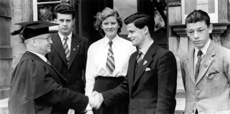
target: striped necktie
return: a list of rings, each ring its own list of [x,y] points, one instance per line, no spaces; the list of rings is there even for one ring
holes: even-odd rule
[[[64,37],[64,45],[63,43],[64,50],[66,55],[67,63],[69,62],[70,52],[69,48],[67,43],[68,37]]]
[[[109,44],[108,42],[109,46],[108,53],[106,65],[107,70],[112,74],[115,68],[115,63],[114,56],[112,48],[112,43],[114,42],[110,41],[109,40]]]
[[[136,76],[138,69],[139,68],[141,64],[143,59],[142,60],[143,53],[140,51],[138,51],[138,54],[136,58],[135,73]],[[133,81],[135,81],[135,75],[133,78]]]
[[[195,82],[197,80],[199,73],[200,66],[201,60],[201,58],[202,54],[203,54],[201,50],[199,50],[197,54],[197,63],[195,69]]]
[[[140,50],[139,52],[136,59],[137,61],[138,68],[140,66],[142,59],[142,52]]]

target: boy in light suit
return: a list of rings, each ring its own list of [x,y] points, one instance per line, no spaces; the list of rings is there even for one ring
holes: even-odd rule
[[[186,95],[186,99],[185,114],[230,114],[230,89],[229,85],[230,79],[230,50],[219,45],[214,43],[210,38],[210,34],[212,31],[213,27],[210,23],[210,18],[207,13],[201,10],[195,10],[189,14],[186,19],[186,29],[187,35],[194,44],[194,49],[193,49],[181,58],[181,67],[182,77],[185,89]]]

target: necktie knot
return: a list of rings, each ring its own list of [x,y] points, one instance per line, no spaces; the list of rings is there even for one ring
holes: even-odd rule
[[[69,37],[64,37],[64,42],[67,42],[68,38]]]
[[[139,50],[137,58],[140,58],[142,54],[141,50],[140,52]]]
[[[200,49],[197,54],[197,56],[202,56],[203,53]]]
[[[110,40],[108,43],[111,48],[113,42]]]

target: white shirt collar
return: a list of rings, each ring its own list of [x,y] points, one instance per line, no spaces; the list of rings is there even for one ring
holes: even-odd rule
[[[150,47],[154,42],[152,39],[149,43],[148,41],[147,44],[142,48],[138,50],[141,51],[143,56],[144,55],[145,55]]]
[[[209,46],[211,42],[210,38],[203,48],[200,49],[202,51],[202,52],[204,56],[207,52]],[[197,54],[199,50],[199,49],[196,48],[195,49],[195,55],[197,55]]]
[[[67,43],[69,50],[71,50],[71,46],[72,38],[72,32],[66,37],[68,37],[67,42]],[[62,44],[64,45],[65,42],[64,37],[66,36],[62,35],[59,31],[58,34],[59,34]]]
[[[66,36],[62,35],[59,31],[58,34],[60,37],[62,42],[64,42],[64,37]],[[69,41],[71,42],[72,34],[72,32],[67,36]]]
[[[47,62],[48,61],[46,57],[43,55],[33,51],[29,50],[28,51],[38,56],[45,62]]]
[[[112,39],[113,45],[112,43],[113,47],[116,47],[117,44],[119,44],[119,36],[117,35],[116,34],[115,38]],[[111,40],[109,38],[105,36],[103,39],[104,39],[104,43],[105,47],[110,44],[107,43]]]

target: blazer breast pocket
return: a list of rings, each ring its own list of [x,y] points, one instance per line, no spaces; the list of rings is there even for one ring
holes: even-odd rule
[[[213,71],[208,72],[207,78],[209,79],[218,78],[219,72],[220,71],[215,70],[211,70]]]
[[[145,72],[152,70],[151,69],[147,67],[145,70]]]
[[[155,73],[156,71],[156,69],[146,68],[145,71],[146,76],[147,75],[151,75]]]

